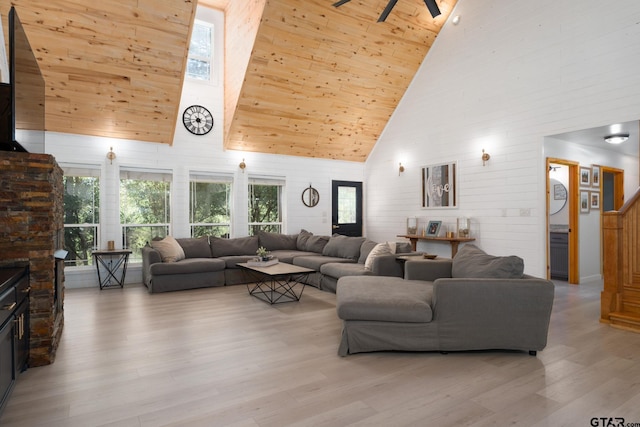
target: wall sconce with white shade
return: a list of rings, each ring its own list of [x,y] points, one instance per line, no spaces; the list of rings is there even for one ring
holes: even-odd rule
[[[398,171],[399,171],[398,175],[400,176],[405,170],[405,168],[400,161]]]
[[[483,162],[483,166],[485,166],[486,162],[490,159],[490,155],[488,153],[487,154],[483,148],[482,150],[482,157],[481,157]]]
[[[620,133],[622,134],[617,134],[609,135],[604,137],[605,142],[616,145],[616,144],[620,144],[628,140],[629,136],[628,132],[624,134]]]
[[[113,147],[110,147],[110,151],[107,153],[106,158],[110,160],[110,164],[112,164],[114,159],[116,158],[116,155],[114,151],[113,152]]]
[[[242,171],[242,173],[244,173],[246,166],[246,164],[244,158],[243,158],[239,165],[239,167]]]

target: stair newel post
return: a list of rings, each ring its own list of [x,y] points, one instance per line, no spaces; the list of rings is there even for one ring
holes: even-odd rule
[[[622,311],[623,256],[622,245],[623,247],[623,215],[618,211],[609,211],[603,213],[603,264],[604,288],[601,294],[601,314],[600,321],[604,323],[610,323],[609,313],[616,312]]]

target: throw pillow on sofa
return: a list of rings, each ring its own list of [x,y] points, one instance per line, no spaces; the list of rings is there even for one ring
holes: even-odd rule
[[[330,238],[323,250],[321,255],[332,257],[336,257],[350,259],[354,261],[358,260],[360,252],[360,248],[365,239],[362,237],[351,237],[342,235],[334,234]]]
[[[163,262],[175,262],[180,260],[185,259],[185,254],[183,249],[173,236],[167,236],[161,240],[151,240],[151,246],[159,252]]]
[[[322,236],[316,235],[303,229],[298,235],[296,245],[298,250],[318,253],[322,253],[324,248],[329,240],[329,236]]]
[[[225,238],[213,237],[213,235],[210,239],[211,252],[213,257],[250,255],[255,255],[259,245],[258,240],[258,236],[253,236],[234,238],[229,239]]]
[[[278,233],[259,231],[258,233],[259,245],[265,248],[270,251],[281,250],[296,250],[297,248],[296,244],[298,235],[287,235]]]
[[[524,270],[524,263],[521,257],[513,256],[493,256],[488,254],[473,244],[465,244],[457,253],[452,262],[452,278],[522,278]]]
[[[180,238],[176,239],[182,248],[185,254],[185,258],[211,258],[211,251],[207,235],[199,238]]]
[[[375,246],[369,253],[364,264],[365,270],[371,270],[372,265],[375,258],[383,255],[388,255],[393,254],[390,247],[388,243],[380,243]]]

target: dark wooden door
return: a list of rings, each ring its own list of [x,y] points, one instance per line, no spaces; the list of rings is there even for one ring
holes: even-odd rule
[[[342,181],[332,181],[332,232],[348,236],[362,236],[363,226],[363,221],[362,182]]]

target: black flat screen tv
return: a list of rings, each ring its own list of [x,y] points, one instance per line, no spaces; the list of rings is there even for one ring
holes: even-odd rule
[[[14,7],[12,7],[8,16],[9,54],[8,54],[10,82],[1,86],[0,91],[0,149],[7,151],[27,151],[22,144],[37,148],[34,151],[44,151],[45,127],[45,82],[40,71],[38,62],[32,50],[22,24]]]

